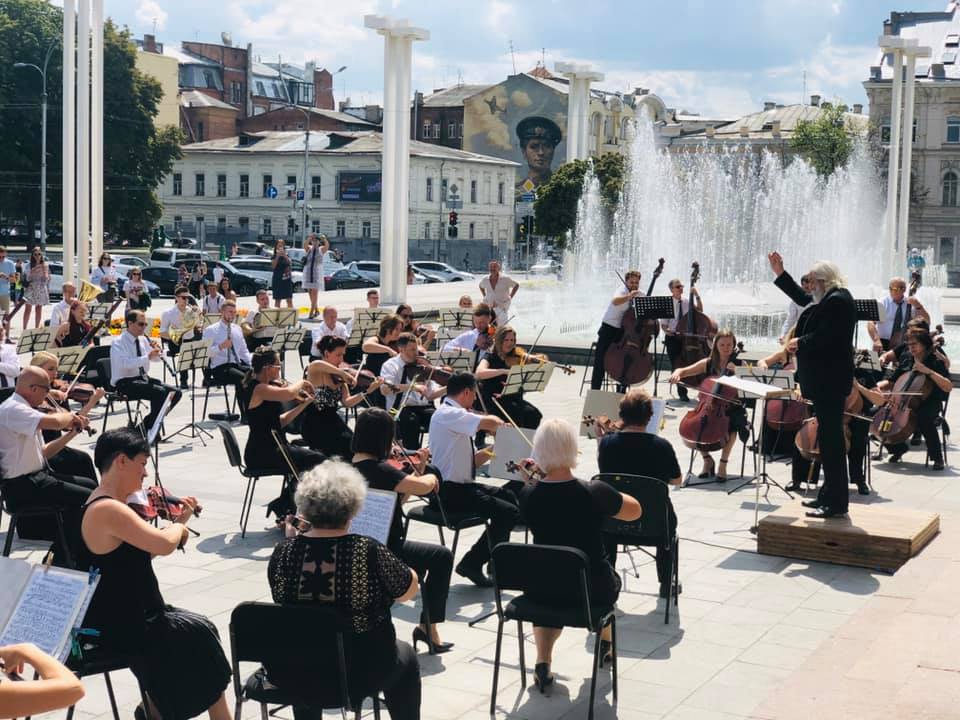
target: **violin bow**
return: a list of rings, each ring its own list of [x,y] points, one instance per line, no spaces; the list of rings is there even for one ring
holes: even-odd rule
[[[492,401],[503,414],[511,426],[518,430],[520,435],[533,451],[533,443],[523,432],[502,405],[495,397],[491,396]]]
[[[159,466],[153,452],[149,452],[149,456],[154,470],[154,480],[156,484],[160,489],[164,505],[167,509],[168,519],[172,517],[170,507],[171,505],[159,474]],[[192,534],[196,537],[200,536],[199,532],[184,523],[184,527]],[[143,440],[147,440],[147,435],[144,427],[142,423],[138,423]],[[182,546],[178,546],[182,553],[186,551]]]
[[[721,395],[711,392],[690,384],[681,382],[676,384],[684,387],[726,402],[733,405],[740,405],[744,404],[740,400],[727,398]]]
[[[545,330],[546,325],[543,325],[542,327],[530,348],[530,350],[526,351],[524,358],[522,358],[520,363],[521,369],[525,363],[526,358],[531,356],[534,349],[539,342],[542,335]]]

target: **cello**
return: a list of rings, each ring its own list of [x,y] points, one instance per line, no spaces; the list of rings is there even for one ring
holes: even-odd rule
[[[684,367],[691,365],[709,356],[712,343],[718,329],[716,323],[701,311],[696,309],[695,304],[694,288],[700,276],[700,269],[699,262],[694,261],[692,265],[692,271],[690,281],[690,290],[687,312],[678,319],[676,329],[680,337],[681,347],[677,365]],[[698,385],[705,379],[703,375],[690,378],[690,385]]]
[[[618,385],[625,386],[645,382],[653,373],[653,360],[649,351],[649,344],[659,331],[659,326],[656,320],[640,321],[636,315],[635,305],[627,311],[629,318],[625,315],[622,326],[623,332],[621,339],[609,348],[604,357],[604,368],[606,373],[615,379]],[[653,272],[647,293],[648,298],[652,293],[656,282],[662,273],[665,262],[664,258],[660,258],[657,267]]]
[[[884,444],[895,444],[906,441],[913,433],[916,427],[916,410],[933,390],[933,383],[925,376],[912,369],[899,377],[892,388],[889,399],[875,414],[870,426],[870,433]]]
[[[811,417],[802,421],[801,425],[795,436],[795,445],[803,458],[812,462],[819,462],[820,458],[819,439],[819,425],[816,417]],[[845,449],[849,452],[851,441],[851,432],[849,425],[852,419],[867,420],[862,414],[864,405],[862,395],[855,382],[844,403],[843,418]],[[857,353],[857,358],[854,368],[855,373],[864,363],[869,361],[870,357],[869,351],[862,350]],[[806,405],[811,405],[809,400],[802,400],[793,401]]]
[[[698,385],[698,405],[686,413],[679,426],[679,434],[686,447],[704,452],[708,452],[722,449],[730,436],[730,419],[728,412],[729,406],[742,404],[738,398],[737,389],[717,383],[717,377],[705,377]],[[738,355],[743,349],[743,343],[739,342],[727,362],[735,362]]]
[[[899,328],[891,333],[888,347],[891,351],[898,347],[904,342],[906,335],[907,325],[911,319],[912,307],[908,302],[902,317],[902,322]],[[908,293],[908,298],[914,297],[920,286],[921,282],[921,275],[918,270],[914,270],[911,274]]]

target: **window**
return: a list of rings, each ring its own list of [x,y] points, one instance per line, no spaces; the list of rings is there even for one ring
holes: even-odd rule
[[[457,124],[454,122],[448,122],[448,133],[447,135],[448,139],[454,139],[457,137],[456,134]]]
[[[217,174],[217,197],[226,197],[227,183],[227,178],[226,174]]]
[[[421,139],[429,139],[431,132],[431,123],[429,120],[425,120],[423,124],[422,137]]]
[[[433,128],[432,137],[436,139],[440,139],[440,129],[441,127],[439,123],[435,123],[432,127]]]
[[[272,222],[270,218],[263,218],[262,223],[263,230],[262,234],[266,236],[272,235]]]
[[[284,96],[278,83],[274,82],[270,84],[273,98],[278,99],[284,99]]]
[[[311,176],[311,198],[316,199],[321,198],[321,176]]]
[[[505,183],[501,181],[498,184],[498,204],[504,205],[505,201]]]
[[[345,220],[336,220],[336,228],[335,237],[346,237],[345,224]]]
[[[947,117],[947,125],[946,142],[951,143],[960,143],[960,117]]]
[[[271,174],[264,174],[262,177],[262,195],[266,198],[269,188],[273,182]]]
[[[223,216],[217,216],[217,233],[225,233],[226,229],[226,218]]]
[[[181,231],[182,227],[182,216],[176,215],[173,219],[173,229],[174,233]]]
[[[470,180],[470,202],[474,204],[478,203],[477,194],[477,180]]]
[[[361,228],[361,236],[364,238],[371,238],[372,235],[371,230],[371,221],[363,221]]]
[[[939,240],[936,262],[939,264],[954,265],[956,260],[955,256],[956,248],[956,237],[941,237]]]
[[[212,70],[204,70],[202,73],[207,88],[214,89],[218,89],[217,78],[215,74]]]
[[[287,222],[287,234],[292,235],[297,232],[298,229],[294,218],[289,218]]]
[[[288,175],[286,179],[287,190],[286,197],[288,198],[292,198],[296,197],[297,183],[297,177],[293,175]]]
[[[447,198],[448,179],[441,179],[440,196],[440,202],[446,202]]]
[[[238,220],[239,226],[242,231],[248,231],[249,227],[249,218],[244,216],[240,216]]]
[[[958,203],[958,176],[956,172],[952,171],[948,171],[943,177],[942,206],[956,207]]]
[[[204,123],[203,121],[198,122],[197,141],[199,142],[203,142],[205,138]]]
[[[960,34],[948,34],[945,39],[945,47],[956,47],[960,46]]]
[[[239,195],[241,198],[245,198],[249,197],[249,174],[240,174],[240,186]]]
[[[233,104],[240,104],[242,101],[242,92],[241,83],[236,81],[231,81],[231,100]]]
[[[944,64],[955,64],[956,62],[958,52],[954,51],[944,52],[942,55],[941,62]]]
[[[885,118],[881,124],[880,137],[882,143],[889,143],[891,135],[891,127],[889,118]],[[915,118],[913,123],[912,136],[912,142],[916,142],[917,138],[917,122]]]
[[[182,196],[182,173],[173,173],[173,179],[172,194],[175,196]]]
[[[204,216],[196,216],[195,219],[195,232],[199,235],[204,228],[203,228],[205,221]]]
[[[265,88],[263,82],[258,80],[256,83],[256,94],[259,96],[266,96]]]
[[[428,203],[433,201],[433,178],[428,177],[426,180],[426,195],[425,199]]]
[[[205,175],[202,173],[196,173],[195,176],[195,196],[205,196]]]
[[[424,223],[424,233],[423,238],[428,240],[431,239],[431,223],[428,221]]]
[[[458,126],[458,138],[462,138],[463,136],[463,130],[464,126],[461,122]]]
[[[320,220],[311,220],[311,232],[315,234],[320,234]]]
[[[475,239],[475,223],[471,222],[468,226],[468,239]]]

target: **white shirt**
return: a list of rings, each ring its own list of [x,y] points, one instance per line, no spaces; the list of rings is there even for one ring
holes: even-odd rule
[[[406,363],[399,354],[384,362],[379,375],[386,382],[392,385],[401,385],[406,383],[403,377]],[[429,406],[433,403],[418,392],[411,390],[407,395],[406,406]],[[390,410],[401,402],[405,392],[397,393],[390,392],[387,388],[383,386],[382,391],[386,399],[386,410]],[[426,383],[428,394],[436,389],[436,384],[432,380]]]
[[[511,293],[518,286],[517,282],[508,276],[501,274],[498,278],[495,289],[490,280],[489,276],[485,276],[480,282],[479,286],[483,294],[484,302],[491,304],[499,322],[505,320],[512,300]]]
[[[182,328],[184,324],[184,312],[175,305],[161,314],[160,333],[169,335],[171,327],[176,328]],[[196,328],[190,337],[181,337],[181,342],[194,340],[198,338]]]
[[[310,353],[312,357],[320,357],[320,353],[317,348],[317,344],[322,338],[330,335],[341,338],[345,340],[349,339],[350,333],[344,324],[336,320],[334,327],[330,328],[325,322],[321,322],[318,328],[311,329],[311,334],[312,340]]]
[[[793,301],[788,304],[786,317],[780,331],[780,336],[784,337],[792,327],[796,324],[799,317],[803,310],[807,306],[802,306]]]
[[[50,327],[52,328],[56,328],[68,321],[70,302],[63,300],[53,305],[51,312]]]
[[[224,271],[220,266],[214,266],[212,273],[214,281],[215,281],[219,287],[220,280],[223,278]]]
[[[101,287],[102,290],[106,291],[110,284],[117,284],[117,273],[115,269],[112,265],[104,267],[98,266],[93,269],[91,276],[91,282]]]
[[[43,469],[45,465],[43,454],[43,441],[39,426],[43,413],[31,407],[19,393],[14,393],[0,405],[0,467],[6,480],[34,473]]]
[[[16,346],[4,343],[0,347],[0,386],[5,387],[11,387],[15,382],[21,371],[19,361],[19,357],[16,352]]]
[[[445,398],[438,409],[432,415],[429,427],[429,447],[433,463],[440,472],[442,478],[445,482],[470,483],[475,482],[473,457],[474,453],[473,437],[479,428],[482,417],[465,409],[451,398]]]
[[[230,323],[228,332],[227,323],[222,320],[217,323],[206,328],[203,332],[203,340],[212,340],[210,368],[215,368],[224,364],[233,363],[251,365],[252,357],[244,340],[242,330],[236,322]],[[227,340],[228,334],[233,343],[233,348],[222,349],[218,346]]]
[[[602,318],[602,323],[610,326],[616,328],[622,327],[623,317],[626,312],[631,306],[631,302],[627,301],[619,304],[615,303],[611,300]],[[617,295],[617,299],[623,297],[627,294],[627,290],[623,290]]]
[[[217,293],[215,296],[205,295],[202,300],[202,308],[205,314],[219,314],[223,303],[225,299],[223,295]]]
[[[688,312],[689,304],[689,300],[685,299],[678,300],[673,297],[673,304],[674,314],[672,319],[661,319],[661,327],[673,331],[677,331],[677,322],[680,317]]]
[[[148,338],[144,336],[135,337],[125,329],[118,338],[110,344],[111,378],[111,384],[115,385],[119,380],[149,375],[150,361],[149,355],[153,348],[150,346]],[[140,355],[137,354],[137,347],[138,343],[140,347]]]
[[[881,322],[876,323],[878,334],[881,339],[889,340],[892,334],[895,317],[898,306],[888,294],[881,302],[885,312],[885,320]],[[905,295],[901,303],[903,310],[900,330],[905,332],[907,320],[912,319],[912,310],[909,318],[907,314],[907,308],[910,307],[906,301]]]
[[[252,328],[255,328],[251,335],[253,338],[270,338],[274,337],[277,331],[277,327],[274,325],[264,326],[257,329],[257,323],[258,317],[262,311],[259,307],[248,316],[247,321]]]

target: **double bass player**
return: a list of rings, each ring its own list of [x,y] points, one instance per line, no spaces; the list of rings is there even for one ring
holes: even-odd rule
[[[624,316],[630,308],[633,299],[644,294],[639,288],[641,273],[636,270],[630,270],[625,274],[624,279],[625,284],[617,294],[611,300],[603,316],[597,336],[595,356],[591,379],[591,388],[595,390],[602,388],[605,371],[605,356],[608,349],[622,337]]]

